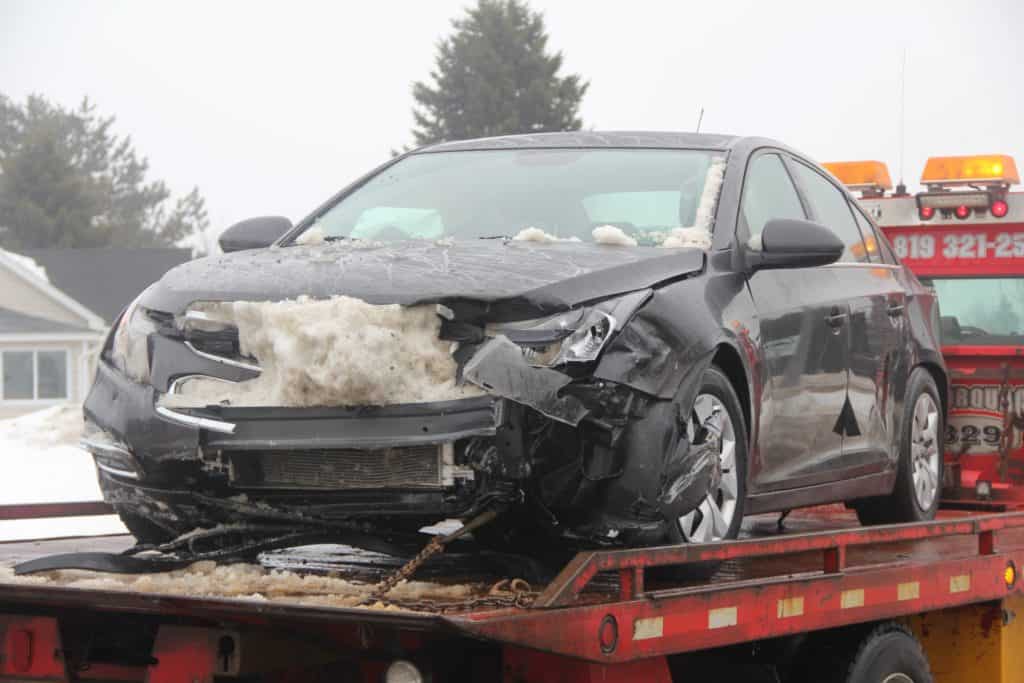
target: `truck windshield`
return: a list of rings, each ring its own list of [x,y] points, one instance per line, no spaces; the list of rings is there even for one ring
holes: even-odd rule
[[[443,152],[415,154],[401,160],[379,173],[321,215],[311,227],[318,227],[326,239],[351,238],[380,241],[415,239],[513,237],[526,228],[535,228],[559,239],[591,240],[594,227],[614,225],[641,244],[657,244],[672,228],[693,226],[712,159],[723,153],[700,150],[622,149],[528,149]],[[719,183],[712,182],[715,193]]]
[[[941,316],[942,343],[949,345],[1013,345],[1024,344],[1024,277],[1004,278],[933,278],[924,282],[931,285],[937,294]]]

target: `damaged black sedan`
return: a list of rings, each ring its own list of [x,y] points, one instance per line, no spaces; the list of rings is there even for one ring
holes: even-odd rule
[[[355,182],[294,227],[280,218],[251,219],[228,230],[220,240],[226,254],[184,263],[145,291],[122,315],[106,344],[86,407],[86,445],[95,458],[103,493],[141,542],[163,542],[195,529],[247,525],[254,529],[303,526],[368,538],[407,534],[438,520],[498,511],[498,519],[475,534],[482,543],[501,549],[710,541],[736,537],[743,515],[845,500],[868,522],[925,520],[935,514],[942,482],[941,441],[947,375],[938,348],[936,300],[896,258],[878,229],[833,177],[798,153],[770,140],[709,135],[558,133],[440,144],[403,155]]]

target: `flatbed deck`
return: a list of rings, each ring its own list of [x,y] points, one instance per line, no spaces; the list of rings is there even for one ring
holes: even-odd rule
[[[434,637],[467,636],[600,662],[620,662],[689,651],[1002,598],[1020,592],[1021,582],[1005,583],[1006,567],[1024,567],[1024,512],[995,515],[945,513],[932,523],[870,528],[858,527],[855,515],[837,506],[794,512],[780,531],[775,515],[748,518],[742,540],[705,546],[671,546],[658,549],[583,552],[523,608],[475,606],[459,599],[426,601],[422,610],[341,606],[335,596],[284,593],[275,597],[218,595],[216,591],[140,590],[135,587],[74,587],[82,572],[52,572],[43,580],[14,578],[9,570],[0,576],[0,604],[5,612],[130,614],[198,624],[272,626],[307,632],[324,627],[429,632]],[[0,543],[0,567],[48,554],[82,549],[118,551],[131,545],[128,536]],[[724,562],[710,579],[670,580],[651,578],[645,570],[655,566],[684,564],[717,559]],[[459,577],[483,585],[498,577]]]

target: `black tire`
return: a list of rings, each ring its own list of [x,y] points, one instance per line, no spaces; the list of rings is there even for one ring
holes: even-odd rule
[[[938,508],[942,490],[943,465],[942,456],[942,440],[944,432],[944,418],[942,404],[936,384],[930,373],[922,367],[914,368],[907,384],[899,429],[899,456],[896,482],[892,493],[888,496],[863,499],[853,503],[860,521],[863,525],[871,525],[926,521],[934,519]],[[920,504],[914,488],[911,441],[914,424],[913,414],[916,403],[922,395],[929,395],[938,412],[938,423],[936,429],[938,452],[937,489],[930,505],[925,508]]]
[[[804,646],[804,653],[808,659],[793,672],[792,683],[884,683],[888,681],[903,683],[934,683],[926,657],[918,641],[906,627],[896,622],[886,622],[867,629],[860,627],[816,634]]]
[[[728,529],[721,540],[729,540],[737,538],[742,524],[746,499],[747,486],[746,482],[749,454],[749,441],[748,432],[740,402],[735,390],[725,374],[717,366],[712,366],[705,372],[696,395],[709,394],[715,397],[724,406],[734,430],[735,442],[735,462],[737,481],[737,492],[735,509]],[[666,567],[654,572],[657,577],[680,579],[697,579],[711,577],[721,565],[721,562],[713,561],[680,567]],[[686,542],[679,528],[671,526],[672,522],[668,521],[666,541],[670,543]]]

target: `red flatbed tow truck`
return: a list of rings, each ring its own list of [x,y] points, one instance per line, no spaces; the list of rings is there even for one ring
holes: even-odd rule
[[[0,681],[135,681],[175,683],[341,681],[400,683],[455,681],[553,682],[786,681],[843,681],[847,683],[1024,682],[1024,590],[1019,574],[1024,555],[1020,389],[1024,379],[1024,341],[1004,332],[1016,300],[983,325],[977,311],[1024,276],[1024,196],[1006,192],[1011,177],[1000,167],[1000,183],[931,184],[927,193],[887,196],[880,177],[858,178],[834,170],[841,179],[864,192],[863,207],[881,225],[901,257],[951,301],[949,331],[961,336],[946,341],[947,360],[954,373],[947,451],[947,505],[934,522],[865,528],[841,505],[796,511],[783,523],[774,516],[749,517],[740,540],[714,544],[581,552],[542,589],[520,594],[514,604],[440,600],[398,610],[330,606],[283,595],[269,600],[134,588],[101,583],[66,585],[59,576],[26,580],[2,569],[43,555],[87,549],[117,551],[132,545],[127,536],[0,543]],[[110,513],[102,503],[0,507],[0,519]],[[656,569],[710,561],[723,562],[710,579],[668,579]],[[965,291],[942,278],[962,278],[971,285]]]

